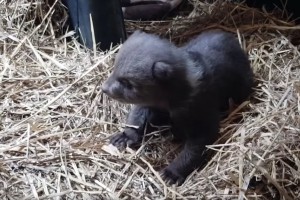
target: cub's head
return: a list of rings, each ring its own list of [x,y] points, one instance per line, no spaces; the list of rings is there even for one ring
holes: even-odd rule
[[[167,40],[151,34],[147,34],[139,31],[134,32],[122,46],[119,51],[116,57],[112,74],[109,77],[102,85],[102,91],[109,96],[114,99],[124,103],[139,104],[149,106],[154,105],[159,106],[164,106],[168,105],[168,87],[173,80],[174,82],[174,78],[179,72],[181,67],[185,62],[181,55],[180,49],[176,47]]]

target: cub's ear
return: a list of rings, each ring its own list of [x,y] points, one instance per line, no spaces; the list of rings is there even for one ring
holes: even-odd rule
[[[172,69],[171,65],[170,65],[167,63],[160,61],[156,62],[155,62],[152,67],[152,74],[154,78],[162,81],[165,80],[169,79],[171,77]]]

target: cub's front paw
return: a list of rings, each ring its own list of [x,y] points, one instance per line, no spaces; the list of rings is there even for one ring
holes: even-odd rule
[[[167,184],[171,185],[175,184],[179,186],[182,185],[186,178],[186,177],[177,172],[176,170],[172,169],[169,166],[167,167],[160,172],[162,173],[160,173],[163,179]]]
[[[117,133],[110,137],[110,143],[117,147],[118,148],[123,149],[127,147],[127,146],[132,147],[133,147],[140,143],[140,139],[141,140],[138,134],[138,133],[135,132],[135,130],[124,130],[123,132]]]

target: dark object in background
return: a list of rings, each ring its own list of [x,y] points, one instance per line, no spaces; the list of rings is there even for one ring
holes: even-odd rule
[[[161,19],[168,15],[170,12],[180,5],[183,0],[121,0],[122,7],[123,13],[125,19],[134,20],[150,20]]]
[[[122,11],[121,7],[120,0],[102,0],[104,1],[96,0],[63,0],[63,3],[67,6],[71,20],[70,20],[75,31],[80,37],[80,42],[89,48],[93,48],[93,38],[91,26],[90,15],[91,14],[93,25],[95,41],[96,45],[100,43],[100,49],[106,51],[112,46],[119,44],[125,40],[126,36]]]
[[[292,19],[296,19],[296,22],[299,23],[300,21],[300,1],[298,0],[246,0],[246,4],[249,6],[253,7],[260,8],[264,7],[267,11],[271,11],[276,7],[282,10],[286,10],[287,15],[292,17]],[[241,2],[244,0],[238,0],[237,1]]]

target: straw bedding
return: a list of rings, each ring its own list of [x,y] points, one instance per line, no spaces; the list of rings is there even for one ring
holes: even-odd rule
[[[130,106],[120,104],[108,98],[100,92],[100,85],[112,70],[112,63],[119,45],[106,52],[84,49],[72,36],[73,32],[62,28],[66,22],[66,11],[59,2],[37,0],[33,1],[19,0],[17,1],[0,1],[0,121],[0,199],[240,199],[300,199],[300,66],[299,37],[300,27],[284,19],[280,12],[269,14],[244,6],[223,1],[200,2],[195,0],[189,1],[188,11],[183,5],[178,17],[155,22],[140,22],[126,21],[126,27],[129,32],[140,29],[167,37],[179,45],[206,29],[221,28],[236,34],[244,48],[248,53],[258,84],[252,97],[238,108],[221,124],[220,139],[213,145],[208,146],[211,157],[203,167],[191,174],[181,187],[167,187],[156,172],[174,158],[180,147],[169,142],[169,135],[161,135],[157,132],[147,135],[142,146],[136,151],[129,149],[121,153],[106,143],[111,134],[121,130]],[[45,2],[52,3],[48,7]]]

